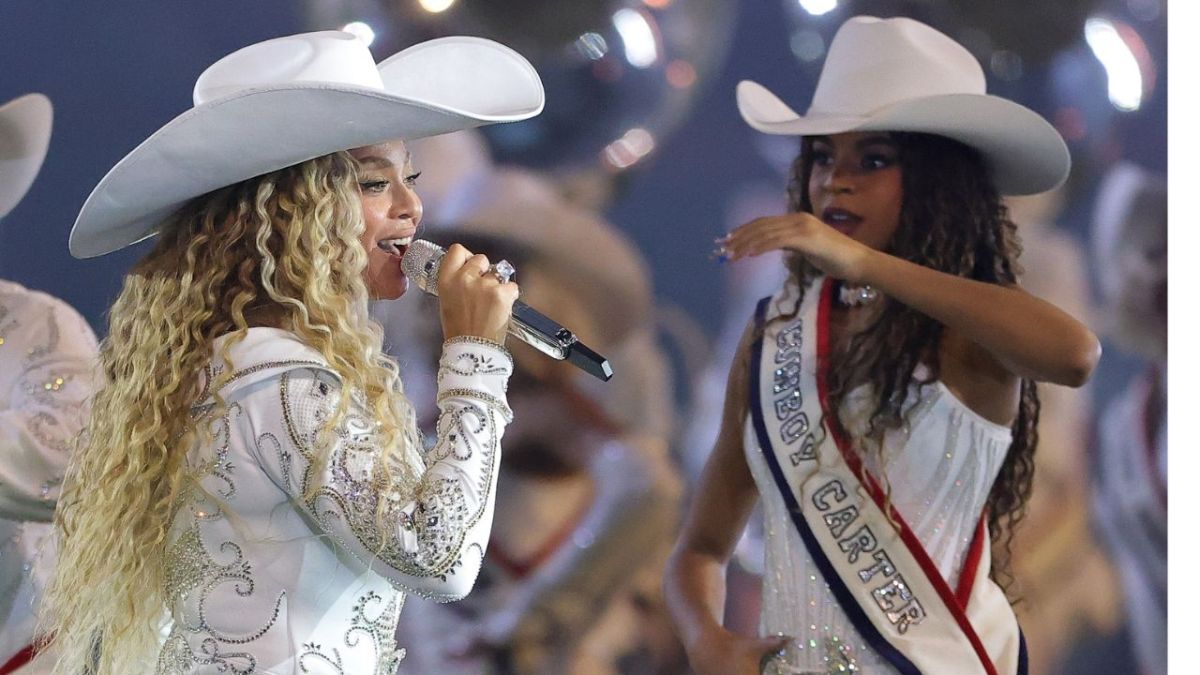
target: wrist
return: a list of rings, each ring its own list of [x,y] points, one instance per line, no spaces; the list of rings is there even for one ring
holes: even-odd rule
[[[689,659],[694,661],[698,657],[702,661],[706,659],[705,654],[716,652],[721,653],[726,651],[725,643],[730,639],[731,633],[719,624],[713,622],[699,629],[685,641],[684,647]]]
[[[861,285],[869,285],[882,291],[882,268],[891,256],[882,251],[863,245],[853,278],[844,280],[851,283]]]
[[[512,362],[512,355],[503,342],[503,340],[497,340],[481,336],[469,334],[458,334],[446,337],[443,343],[443,351],[448,347],[458,344],[464,344],[469,345],[474,344],[493,348],[500,351]]]

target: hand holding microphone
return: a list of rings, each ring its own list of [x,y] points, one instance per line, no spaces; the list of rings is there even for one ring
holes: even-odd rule
[[[437,267],[436,286],[440,300],[440,311],[443,334],[446,339],[467,335],[483,337],[503,344],[515,301],[519,295],[519,288],[515,282],[502,282],[498,276],[490,273],[492,265],[485,255],[475,254],[459,244],[453,244],[441,257]],[[406,275],[425,291],[427,286],[407,269],[407,256],[413,254],[410,249],[403,263]],[[412,243],[414,249],[419,240]]]
[[[613,372],[607,359],[584,345],[575,334],[517,299],[517,286],[506,279],[512,271],[499,271],[482,255],[473,255],[466,248],[456,244],[447,251],[426,240],[414,240],[407,249],[401,263],[405,275],[421,290],[441,298],[441,310],[444,335],[448,338],[460,335],[478,335],[502,342],[505,331],[554,359],[567,361],[605,382],[612,378]]]

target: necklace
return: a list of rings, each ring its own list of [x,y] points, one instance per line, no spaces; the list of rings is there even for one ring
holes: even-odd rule
[[[870,304],[877,300],[879,296],[878,291],[869,285],[857,286],[853,286],[843,283],[839,283],[838,292],[838,301],[842,306],[853,307]]]

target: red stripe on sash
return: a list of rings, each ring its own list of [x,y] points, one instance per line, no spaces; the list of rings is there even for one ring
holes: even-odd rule
[[[884,493],[873,476],[865,470],[859,457],[852,449],[838,418],[830,412],[827,387],[828,374],[829,334],[828,325],[832,303],[832,293],[834,286],[830,278],[824,283],[818,308],[817,353],[817,376],[818,396],[823,414],[831,435],[845,462],[867,490],[880,509],[887,513],[896,524],[901,539],[920,566],[974,649],[988,675],[998,675],[996,668],[965,613],[964,608],[900,513],[885,500]]]
[[[6,662],[0,668],[0,675],[8,675],[15,672],[32,661],[39,651],[35,644],[30,644],[15,654]]]

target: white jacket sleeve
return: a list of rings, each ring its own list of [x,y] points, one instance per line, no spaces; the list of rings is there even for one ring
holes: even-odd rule
[[[0,518],[24,521],[50,521],[56,505],[71,443],[79,435],[86,420],[97,348],[94,335],[82,317],[66,305],[45,296],[30,294],[21,307],[20,317],[2,316],[0,326],[0,408]]]
[[[439,364],[437,444],[426,454],[426,465],[411,495],[387,490],[376,477],[382,452],[375,435],[376,422],[357,401],[336,428],[327,461],[321,462],[317,439],[325,423],[335,411],[342,387],[338,376],[326,369],[304,368],[284,372],[277,395],[287,444],[258,444],[259,460],[269,475],[334,540],[399,587],[435,601],[446,602],[463,598],[474,585],[490,535],[500,457],[500,440],[511,416],[504,393],[513,368],[510,355],[492,342],[467,338],[447,341]],[[381,518],[376,515],[380,500],[387,500]]]

